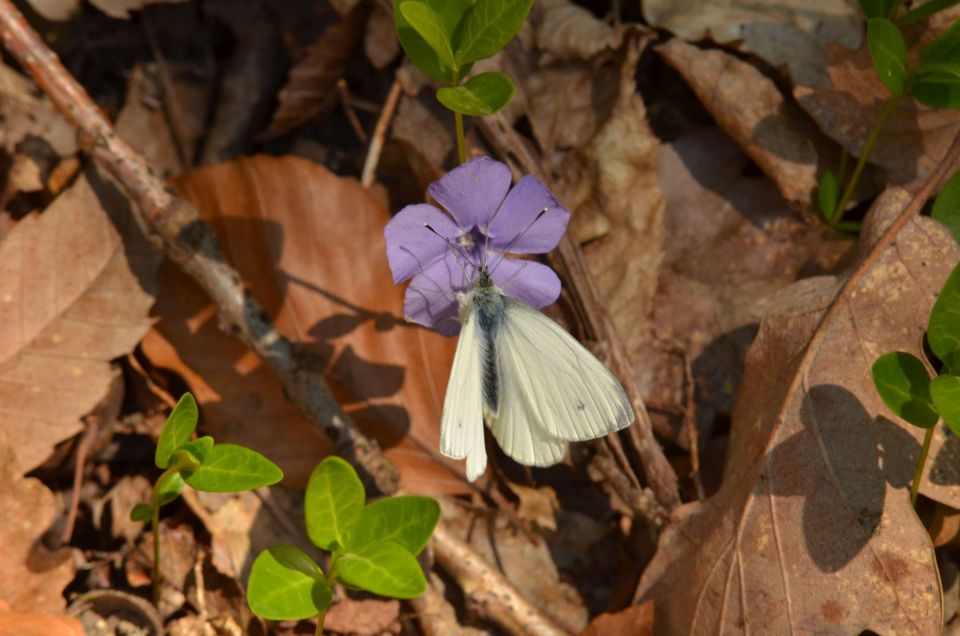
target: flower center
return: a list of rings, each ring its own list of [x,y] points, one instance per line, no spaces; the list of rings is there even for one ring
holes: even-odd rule
[[[485,234],[475,227],[457,238],[458,245],[469,255],[475,257],[480,256],[481,250],[485,247],[487,240]]]

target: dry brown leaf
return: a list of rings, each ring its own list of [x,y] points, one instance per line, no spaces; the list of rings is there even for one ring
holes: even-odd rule
[[[55,510],[54,495],[38,479],[22,478],[23,466],[18,461],[12,442],[0,428],[0,506],[4,520],[0,525],[0,602],[5,602],[13,612],[28,614],[62,614],[67,605],[61,591],[73,579],[75,570],[72,549],[64,548],[51,552],[44,547],[40,540],[53,520]],[[4,625],[4,615],[0,613],[0,626]]]
[[[0,111],[4,124],[0,134],[0,142],[10,155],[15,153],[18,145],[29,136],[41,139],[48,144],[62,159],[76,154],[77,150],[75,131],[51,104],[48,99],[35,96],[35,87],[31,81],[5,65],[0,64]]]
[[[158,88],[156,80],[148,75],[144,67],[138,65],[131,72],[127,82],[127,91],[124,106],[117,118],[115,125],[119,135],[139,151],[156,171],[166,177],[181,173],[184,167],[178,154],[175,140],[157,96]]]
[[[365,30],[363,46],[367,58],[376,69],[383,69],[393,61],[400,52],[400,44],[396,33],[393,13],[381,2],[374,2]]]
[[[860,46],[863,36],[864,17],[856,3],[833,0],[773,0],[766,2],[744,2],[740,0],[647,0],[642,5],[645,18],[650,25],[668,30],[688,41],[710,39],[718,43],[732,45],[745,52],[754,53],[775,67],[787,66],[795,83],[818,85],[826,80],[824,46],[835,42],[852,50]]]
[[[112,18],[127,19],[131,17],[130,12],[139,10],[151,4],[163,4],[185,2],[190,0],[90,0],[91,3]],[[42,16],[48,20],[55,21],[67,21],[76,13],[80,6],[80,0],[28,0],[29,4]]]
[[[580,636],[615,636],[619,635],[642,636],[652,636],[654,632],[654,604],[649,601],[642,604],[630,607],[615,613],[604,613],[594,618]]]
[[[5,602],[0,598],[0,636],[84,636],[84,631],[81,623],[76,618],[61,616],[56,617],[22,613],[11,611]]]
[[[657,52],[684,77],[706,109],[712,114],[718,125],[739,144],[777,186],[780,192],[788,201],[805,206],[809,205],[817,186],[818,157],[812,138],[816,131],[815,127],[806,125],[799,112],[793,113],[774,83],[753,66],[717,49],[704,51],[675,38],[657,48]]]
[[[136,223],[116,199],[99,198],[85,176],[80,178],[42,213],[31,214],[19,221],[0,244],[0,325],[0,385],[0,430],[5,430],[17,452],[22,469],[27,472],[42,463],[55,445],[81,431],[81,417],[89,413],[106,397],[119,371],[109,361],[130,352],[152,322],[147,315],[154,298],[143,288],[150,285],[157,258],[144,244]]]
[[[742,174],[750,161],[731,140],[715,128],[706,128],[661,147],[659,158],[661,184],[666,200],[662,264],[653,306],[654,334],[663,343],[680,345],[690,362],[697,389],[695,400],[700,433],[709,435],[718,415],[728,416],[733,406],[733,396],[742,373],[744,357],[758,323],[757,303],[807,272],[828,271],[849,250],[850,244],[798,219],[767,179]],[[653,342],[645,341],[630,350],[646,397],[659,404],[684,404],[684,367],[679,354]],[[662,435],[686,445],[686,439],[655,412],[653,419]]]
[[[869,368],[876,357],[890,350],[917,351],[935,295],[960,255],[954,238],[937,222],[921,217],[912,219],[873,261],[856,267],[848,290],[843,287],[848,277],[820,277],[799,281],[772,299],[748,358],[735,409],[723,486],[712,499],[680,507],[640,585],[640,594],[655,598],[658,631],[674,634],[741,631],[746,622],[758,633],[832,633],[939,634],[942,616],[935,556],[930,538],[912,510],[907,492],[923,431],[893,419],[874,390]],[[871,246],[910,198],[904,190],[890,190],[879,199],[865,224],[861,241]]]
[[[537,48],[559,59],[579,58],[585,60],[590,60],[601,51],[618,49],[622,44],[624,36],[624,28],[620,25],[614,27],[598,19],[588,10],[575,4],[569,0],[541,0],[537,5],[532,19],[535,23],[535,33]]]
[[[374,599],[356,600],[345,598],[330,607],[327,611],[324,622],[324,629],[337,633],[348,634],[355,634],[359,636],[379,636],[385,634],[400,634],[399,614],[400,610],[400,603],[396,600],[382,600]]]
[[[337,82],[342,77],[346,64],[352,59],[361,35],[368,8],[367,3],[360,3],[344,16],[343,20],[328,28],[318,40],[310,46],[303,58],[296,63],[290,71],[287,81],[277,97],[279,103],[272,120],[264,134],[270,136],[282,134],[308,121],[322,118],[331,112],[337,102]]]
[[[644,104],[636,89],[634,71],[637,58],[628,56],[621,69],[619,92],[609,117],[602,125],[590,144],[582,152],[574,153],[564,165],[565,175],[558,188],[560,197],[573,213],[572,230],[579,241],[595,238],[584,227],[600,218],[606,227],[602,235],[584,248],[586,260],[604,299],[609,313],[620,336],[629,347],[645,337],[651,300],[655,290],[660,260],[664,205],[657,165],[659,142],[648,127]]]
[[[809,113],[827,135],[838,142],[854,156],[859,155],[889,96],[889,92],[876,75],[866,44],[855,52],[839,46],[826,47],[828,83],[821,86],[797,85],[793,93],[800,106]],[[928,175],[937,165],[960,127],[960,111],[944,109],[936,110],[919,104],[911,99],[902,99],[898,103],[871,155],[870,162],[885,167],[892,182],[900,184]]]
[[[402,321],[403,289],[394,285],[385,256],[383,229],[390,216],[385,208],[355,180],[336,176],[319,165],[300,158],[259,156],[192,172],[179,180],[180,189],[218,233],[227,255],[281,333],[302,345],[302,360],[328,376],[339,399],[366,432],[377,438],[400,468],[407,490],[432,493],[464,492],[461,462],[438,464],[439,417],[455,341]],[[202,406],[201,429],[219,440],[243,443],[267,455],[284,469],[289,484],[303,486],[315,465],[329,452],[329,444],[284,397],[281,386],[259,358],[218,327],[215,307],[183,274],[165,267],[160,274],[160,322],[143,343],[144,350],[154,363],[181,373]]]

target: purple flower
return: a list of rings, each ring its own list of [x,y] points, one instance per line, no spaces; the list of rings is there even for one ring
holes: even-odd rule
[[[445,335],[456,335],[460,329],[458,294],[469,290],[481,264],[487,264],[494,281],[503,293],[539,309],[554,302],[560,294],[560,280],[550,268],[534,261],[505,258],[505,254],[536,254],[548,252],[558,244],[568,224],[570,214],[536,177],[526,175],[511,189],[511,171],[503,164],[482,156],[460,166],[429,186],[428,192],[449,214],[429,204],[406,205],[387,225],[385,231],[388,261],[396,284],[413,277],[405,296],[405,315],[408,320],[433,328]]]

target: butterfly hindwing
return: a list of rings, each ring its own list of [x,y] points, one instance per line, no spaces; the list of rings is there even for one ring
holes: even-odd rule
[[[530,440],[544,438],[553,442],[580,441],[597,438],[626,427],[634,420],[632,408],[620,384],[608,369],[580,343],[558,325],[541,313],[515,300],[505,298],[504,310],[505,316],[497,344],[503,385],[510,395],[504,395],[501,411],[508,402],[521,402],[526,413],[525,428],[531,429]],[[545,455],[556,455],[552,448]]]

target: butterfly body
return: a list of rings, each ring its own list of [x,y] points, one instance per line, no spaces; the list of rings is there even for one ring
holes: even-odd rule
[[[549,318],[521,302],[506,296],[495,284],[486,267],[481,266],[470,289],[458,296],[463,324],[448,387],[441,426],[441,452],[450,457],[467,460],[467,477],[472,480],[484,471],[486,460],[483,429],[485,423],[508,455],[523,465],[551,466],[562,459],[566,442],[597,438],[625,427],[634,421],[632,408],[617,380],[590,352]]]

